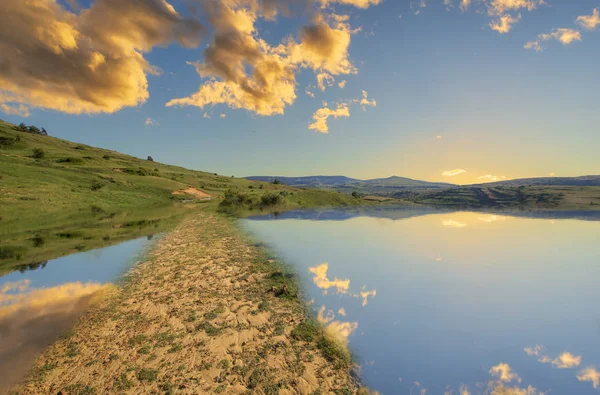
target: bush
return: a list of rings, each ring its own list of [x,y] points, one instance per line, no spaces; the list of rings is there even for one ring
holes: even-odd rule
[[[277,204],[281,202],[281,200],[282,200],[280,196],[269,192],[268,192],[261,196],[261,205],[266,206],[272,206]]]
[[[358,192],[356,191],[354,191],[353,190],[352,195],[354,198],[359,198],[360,196]]]
[[[44,157],[45,156],[45,152],[41,149],[39,148],[35,148],[33,151],[33,153],[32,157],[36,159],[40,159]]]
[[[90,188],[92,191],[96,191],[101,189],[104,185],[105,184],[99,181],[95,180],[93,180],[91,185]]]
[[[15,137],[17,138],[6,137],[0,136],[0,147],[5,146],[11,146],[15,144],[16,142],[20,141],[20,136]]]
[[[68,157],[66,158],[62,158],[55,161],[58,163],[65,163],[78,164],[83,162],[83,159],[79,158],[72,157]]]
[[[47,136],[48,134],[45,128],[41,128],[41,129],[36,126],[32,125],[28,126],[23,123],[21,123],[18,125],[13,127],[13,129],[22,132],[41,135]]]
[[[250,195],[230,189],[225,192],[224,197],[219,206],[230,207],[242,207],[248,205],[252,205],[254,199]]]
[[[271,183],[275,185],[277,185],[281,184],[281,181],[279,179],[275,178]]]
[[[147,162],[148,161],[154,162],[154,158],[153,160],[152,156],[148,156],[147,158]]]
[[[107,155],[103,155],[102,158],[106,160],[110,160],[111,158],[111,156]]]

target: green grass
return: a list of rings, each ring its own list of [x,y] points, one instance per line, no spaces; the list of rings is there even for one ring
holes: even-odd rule
[[[188,212],[199,207],[211,210],[219,209],[239,214],[262,210],[281,211],[292,208],[358,205],[363,201],[336,192],[294,188],[187,169],[133,157],[113,151],[97,148],[52,137],[16,131],[13,126],[0,120],[0,253],[0,274],[19,266],[27,270],[27,265],[35,265],[56,257],[112,244],[132,238],[156,234],[167,229]],[[189,187],[200,189],[214,197],[213,201],[205,201],[186,195],[173,195],[173,192]],[[220,205],[226,194],[244,197],[245,203],[238,205]]]

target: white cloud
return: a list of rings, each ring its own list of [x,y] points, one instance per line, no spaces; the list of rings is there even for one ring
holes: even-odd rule
[[[446,170],[442,172],[442,176],[447,176],[451,177],[459,175],[467,172],[466,170],[462,169],[454,169],[450,170]]]
[[[524,48],[528,49],[532,49],[536,51],[536,52],[540,52],[544,50],[542,43],[553,39],[560,42],[564,45],[568,45],[576,41],[581,41],[582,37],[580,32],[574,29],[568,28],[559,28],[554,30],[550,33],[544,33],[537,36],[537,40],[528,42],[525,44]]]
[[[219,115],[221,119],[223,119],[227,117],[227,115],[223,113],[222,113]]]

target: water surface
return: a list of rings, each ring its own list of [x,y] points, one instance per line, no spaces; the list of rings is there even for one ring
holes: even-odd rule
[[[243,221],[248,230],[271,247],[297,270],[317,316],[338,338],[347,341],[361,367],[361,374],[366,385],[385,394],[487,394],[541,394],[595,394],[600,390],[600,225],[597,218],[578,215],[574,217],[592,220],[569,219],[567,214],[547,213],[531,219],[521,212],[517,216],[468,212],[438,212],[399,209],[364,213],[341,211],[286,213],[278,217],[253,218]]]
[[[34,264],[20,265],[18,270],[0,277],[0,392],[17,382],[27,371],[38,354],[72,326],[74,320],[92,304],[101,292],[105,290],[125,272],[150,242],[150,237],[143,237],[100,249],[84,252]]]

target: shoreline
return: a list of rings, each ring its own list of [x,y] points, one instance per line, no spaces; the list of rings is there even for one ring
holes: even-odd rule
[[[330,339],[313,318],[309,317],[295,278],[258,243],[253,243],[232,218],[205,210],[199,210],[186,216],[176,228],[156,242],[115,292],[82,316],[69,333],[45,350],[26,377],[10,392],[19,394],[50,393],[86,394],[114,392],[123,393],[244,393],[251,391],[268,394],[370,393],[361,387],[352,372],[353,364],[347,347]]]

